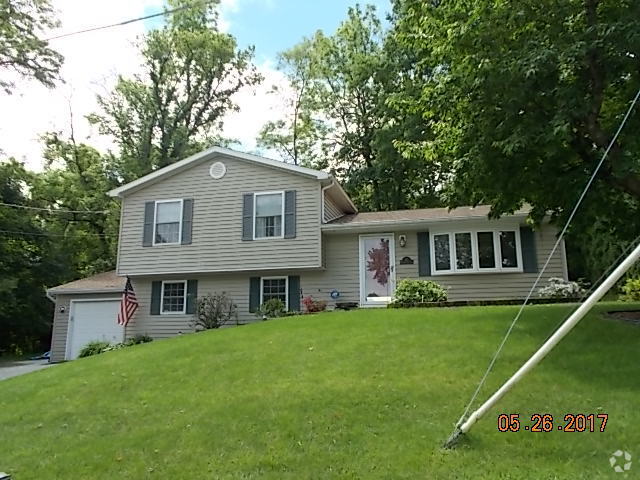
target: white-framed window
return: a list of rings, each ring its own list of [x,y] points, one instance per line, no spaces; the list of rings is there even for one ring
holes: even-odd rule
[[[254,196],[254,239],[273,238],[283,238],[284,228],[284,191],[272,192],[256,193]]]
[[[169,315],[172,314],[185,314],[186,310],[187,296],[187,281],[172,281],[163,281],[161,291],[161,314]]]
[[[288,310],[288,277],[261,277],[261,292],[260,303],[261,305],[268,300],[275,298],[280,299],[284,304],[286,309]]]
[[[178,198],[177,200],[164,200],[155,202],[154,229],[153,245],[168,244],[179,244],[182,232],[183,200]]]
[[[491,229],[472,229],[452,231],[434,231],[430,236],[432,275],[496,272],[522,272],[522,259],[519,227],[513,228]]]

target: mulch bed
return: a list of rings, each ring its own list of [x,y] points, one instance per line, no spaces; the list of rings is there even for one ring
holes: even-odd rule
[[[608,316],[618,320],[624,321],[635,325],[640,326],[640,310],[636,310],[634,311],[614,311],[608,312]]]

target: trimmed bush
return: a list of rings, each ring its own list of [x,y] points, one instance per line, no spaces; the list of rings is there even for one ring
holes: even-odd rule
[[[441,302],[446,301],[448,297],[446,289],[437,283],[432,281],[404,279],[397,285],[392,303],[395,305],[412,306],[419,304],[434,302]]]
[[[538,289],[538,294],[540,297],[551,298],[580,298],[587,292],[580,283],[566,280],[556,277],[549,278],[549,280],[547,285]]]
[[[623,295],[619,298],[624,301],[636,302],[640,302],[640,278],[628,278],[624,284],[621,288]]]
[[[312,296],[308,296],[301,299],[307,313],[313,313],[325,311],[327,307],[327,302],[323,300],[314,300]]]

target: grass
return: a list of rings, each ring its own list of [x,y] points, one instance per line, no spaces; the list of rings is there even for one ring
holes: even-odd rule
[[[517,307],[474,307],[414,310],[362,310],[290,318],[155,342],[72,362],[0,383],[0,468],[18,479],[266,478],[271,479],[352,478],[534,478],[539,479],[616,477],[607,460],[619,448],[640,457],[640,363],[638,359],[640,327],[601,317],[601,312],[621,304],[601,304],[527,377],[478,424],[455,450],[440,449],[470,396]],[[520,365],[570,310],[570,305],[529,306],[511,337],[482,395],[483,399]],[[559,421],[568,413],[609,413],[605,432],[499,433],[495,425],[498,413],[520,413],[524,425],[536,413],[551,413]]]

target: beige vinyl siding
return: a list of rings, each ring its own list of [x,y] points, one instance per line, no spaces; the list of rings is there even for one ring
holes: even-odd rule
[[[253,276],[278,276],[299,275],[301,288],[303,296],[311,295],[314,299],[327,301],[329,308],[334,308],[336,301],[329,297],[333,289],[341,293],[336,302],[359,302],[359,233],[354,233],[323,235],[323,248],[326,252],[324,260],[327,267],[323,270],[304,271],[278,270],[259,272],[243,272],[196,275],[176,275],[136,278],[132,279],[140,307],[127,330],[127,336],[145,334],[157,338],[164,338],[192,331],[193,315],[150,315],[151,285],[152,280],[198,280],[198,296],[223,291],[230,295],[238,306],[239,321],[243,323],[257,321],[255,315],[249,312],[249,279]],[[449,300],[509,299],[525,297],[537,274],[533,273],[502,273],[486,274],[482,273],[423,277],[418,277],[417,230],[400,230],[395,232],[396,248],[395,264],[398,281],[405,278],[434,280],[449,289]],[[538,268],[541,268],[555,240],[556,228],[545,226],[535,233]],[[549,264],[548,271],[543,277],[542,284],[551,276],[563,277],[565,264],[560,248]],[[399,237],[402,233],[407,236],[407,245],[403,248],[399,246]],[[415,262],[410,265],[399,265],[400,260],[404,257],[409,257]],[[389,233],[391,229],[384,229],[383,233]]]
[[[324,202],[324,221],[329,222],[345,215],[340,208],[334,202],[329,195],[325,195]]]
[[[321,205],[320,183],[316,180],[292,173],[227,157],[215,159],[225,163],[228,172],[222,179],[214,180],[209,175],[210,162],[202,162],[185,171],[151,185],[124,198],[117,270],[119,275],[131,275],[208,272],[222,272],[285,268],[292,269],[321,267],[320,231]],[[296,190],[296,239],[264,239],[242,242],[243,193]],[[142,247],[145,201],[190,198],[194,199],[192,245],[161,245],[149,247]]]
[[[98,293],[76,294],[59,294],[54,298],[56,299],[52,332],[51,349],[51,362],[60,362],[65,360],[71,302],[73,300],[91,300],[114,299],[119,298],[120,292],[116,292],[110,293]],[[59,311],[64,307],[64,312]],[[114,322],[118,321],[114,317]]]
[[[485,273],[442,275],[423,277],[418,276],[418,262],[417,231],[398,230],[394,232],[396,257],[395,264],[397,281],[407,278],[432,280],[448,288],[450,300],[508,299],[526,297],[538,273]],[[353,233],[324,235],[326,271],[306,272],[301,278],[301,284],[305,295],[310,294],[316,298],[327,300],[331,306],[336,303],[328,296],[333,289],[340,291],[340,297],[337,301],[359,302],[359,233]],[[541,269],[556,239],[556,228],[546,225],[535,232],[536,249],[538,268]],[[539,285],[544,285],[550,277],[565,278],[566,270],[562,249],[557,249]],[[462,228],[476,228],[483,225],[495,228],[497,224],[508,228],[509,220],[505,222],[473,222],[465,223]],[[404,248],[399,246],[399,237],[402,233],[407,236],[407,243]],[[412,258],[414,264],[400,265],[400,260],[404,257]],[[391,233],[393,229],[383,229],[380,233]],[[430,229],[427,224],[423,230]],[[436,228],[444,228],[440,225]]]

